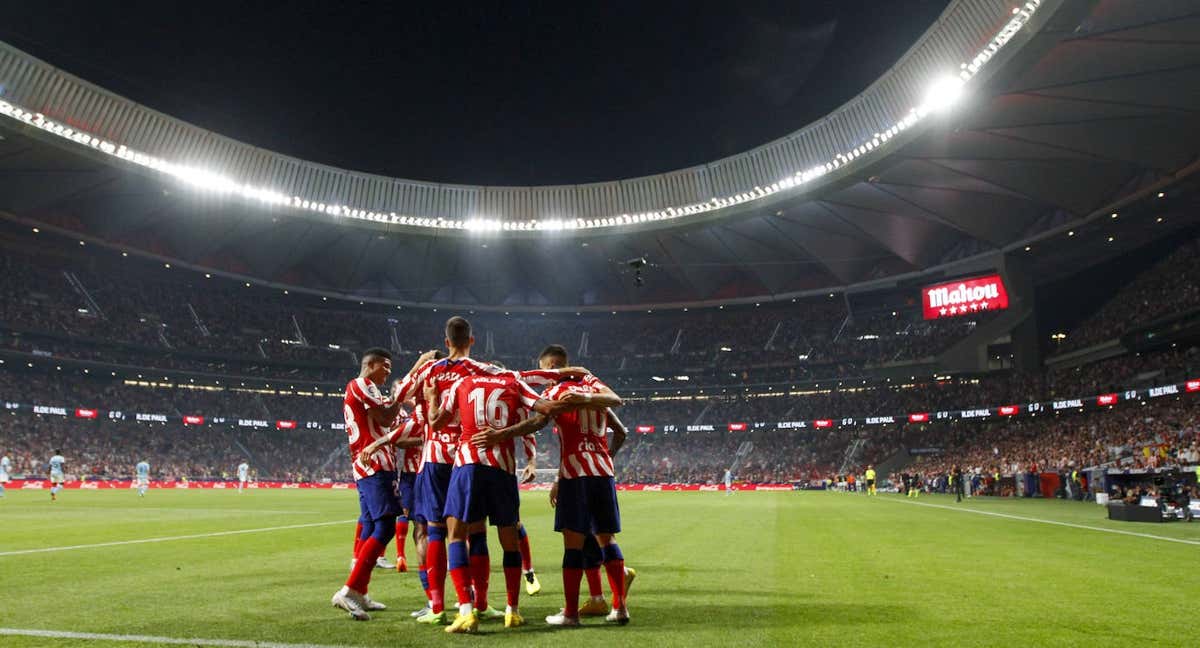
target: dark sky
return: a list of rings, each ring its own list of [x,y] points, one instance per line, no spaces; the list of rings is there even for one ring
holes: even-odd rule
[[[417,179],[484,184],[558,184],[633,177],[693,165],[751,148],[804,126],[856,94],[894,63],[943,10],[947,0],[840,0],[773,2],[528,2],[521,0],[475,4],[296,0],[292,2],[72,1],[51,0],[8,9],[0,26],[1,38],[81,77],[187,121],[269,149],[333,165]]]

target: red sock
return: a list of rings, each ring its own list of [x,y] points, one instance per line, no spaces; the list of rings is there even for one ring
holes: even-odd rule
[[[530,571],[533,569],[532,560],[529,542],[527,534],[522,533],[519,537],[518,547],[521,558],[521,569],[524,571]]]
[[[562,571],[562,576],[565,598],[564,615],[568,617],[577,617],[579,604],[578,600],[582,574],[583,569],[577,568],[568,568],[564,567]]]
[[[624,580],[625,576],[623,559],[609,560],[604,565],[608,578],[613,597],[612,608],[618,608],[624,606]]]
[[[503,555],[503,571],[505,579],[506,595],[507,595],[506,604],[515,610],[518,605],[522,579],[521,558],[519,552],[515,552],[505,551]]]
[[[490,578],[490,557],[486,554],[483,555],[470,555],[469,564],[471,583],[474,589],[474,604],[476,608],[482,610],[487,608],[487,597]]]
[[[587,568],[584,571],[588,583],[589,595],[594,598],[598,597],[602,597],[603,593],[599,566]]]
[[[447,548],[450,559],[450,575],[457,594],[457,601],[459,605],[472,602],[470,595],[472,564],[468,558],[466,542],[450,542]]]
[[[358,554],[361,547],[362,542],[361,536],[363,523],[359,522],[356,525],[354,540],[354,550],[352,555],[356,558]]]
[[[429,581],[429,599],[433,602],[432,609],[434,614],[444,611],[444,589],[447,572],[447,559],[446,548],[444,539],[435,539],[431,537],[428,542],[427,555],[427,573]]]
[[[363,541],[357,556],[357,561],[345,585],[361,594],[366,594],[372,571],[379,556],[383,555],[387,545],[379,543],[373,536]]]
[[[422,587],[425,597],[427,601],[432,600],[431,597],[429,583],[429,573],[426,565],[423,561],[418,568],[418,573],[419,581]]]
[[[397,553],[397,558],[405,558],[406,545],[409,523],[407,519],[398,519],[396,523],[395,533],[395,537]]]

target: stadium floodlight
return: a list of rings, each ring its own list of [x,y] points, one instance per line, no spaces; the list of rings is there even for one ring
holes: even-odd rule
[[[663,382],[665,379],[663,377],[657,376],[652,376],[651,379],[656,382]]]
[[[945,75],[937,79],[928,87],[919,110],[924,113],[937,113],[944,112],[954,107],[962,99],[964,82],[959,76]]]

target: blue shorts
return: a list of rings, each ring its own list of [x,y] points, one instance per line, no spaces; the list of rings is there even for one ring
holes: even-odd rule
[[[501,469],[490,466],[477,464],[467,464],[453,469],[446,501],[445,515],[467,523],[480,522],[486,517],[493,526],[515,526],[519,520],[519,491],[516,476]]]
[[[444,511],[447,493],[451,477],[452,465],[427,462],[416,478],[414,488],[414,510],[411,515],[412,519],[422,523],[444,523]]]
[[[414,508],[415,488],[415,484],[417,473],[407,472],[400,472],[398,479],[398,493],[401,505],[407,514],[412,515]]]
[[[555,531],[569,530],[585,534],[615,534],[620,532],[621,526],[614,479],[610,477],[580,477],[560,479],[558,497],[555,513]]]
[[[359,493],[361,516],[359,521],[378,521],[384,518],[398,516],[402,510],[397,492],[397,474],[393,471],[381,471],[357,481],[357,489]]]

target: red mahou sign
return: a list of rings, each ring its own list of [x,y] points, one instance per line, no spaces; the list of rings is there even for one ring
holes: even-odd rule
[[[1009,305],[1008,294],[999,274],[994,274],[928,286],[922,289],[923,309],[924,319],[929,320],[1007,309]]]

